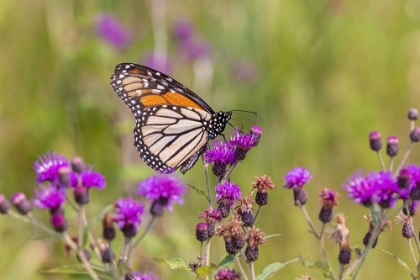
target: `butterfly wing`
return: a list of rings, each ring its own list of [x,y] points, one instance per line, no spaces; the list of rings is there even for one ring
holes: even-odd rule
[[[111,85],[117,94],[131,110],[136,120],[136,125],[134,129],[134,143],[142,159],[151,167],[160,173],[171,173],[181,166],[181,172],[184,173],[192,167],[198,159],[209,138],[206,128],[215,112],[198,96],[180,83],[164,74],[144,66],[128,63],[124,63],[116,66],[114,74],[111,78]]]

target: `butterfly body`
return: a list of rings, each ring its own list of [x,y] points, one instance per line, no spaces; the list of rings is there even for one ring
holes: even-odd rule
[[[111,78],[111,85],[116,93],[130,109],[136,120],[136,125],[134,129],[134,144],[145,163],[157,171],[163,173],[171,173],[181,166],[181,172],[185,173],[194,165],[205,148],[209,139],[213,139],[222,133],[231,116],[231,112],[221,112],[215,113],[211,107],[197,95],[176,80],[157,71],[147,67],[131,63],[123,63],[116,66],[114,74]]]

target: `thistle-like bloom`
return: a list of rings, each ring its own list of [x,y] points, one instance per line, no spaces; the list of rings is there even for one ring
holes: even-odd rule
[[[253,227],[249,229],[247,234],[246,241],[248,245],[244,253],[247,259],[247,262],[252,262],[257,260],[259,255],[259,251],[258,246],[265,243],[266,241],[265,237],[265,233],[261,231],[257,228]]]
[[[128,46],[130,42],[130,33],[120,22],[120,21],[113,16],[109,14],[103,14],[98,17],[97,24],[97,28],[99,35],[103,39],[115,48],[120,50]]]
[[[54,184],[56,184],[58,180],[59,176],[59,169],[63,167],[70,167],[69,163],[66,157],[61,155],[57,155],[54,151],[53,153],[47,152],[44,156],[40,156],[38,160],[34,162],[33,167],[35,171],[36,175],[36,179],[37,183],[48,181]]]
[[[408,184],[408,189],[409,197],[414,200],[420,200],[420,167],[416,165],[412,164],[411,164],[406,167],[406,168],[401,170],[400,172],[399,181],[401,187],[403,183]],[[402,198],[407,198],[405,195],[407,189],[402,190]],[[409,182],[406,182],[408,178]],[[407,172],[408,172],[408,174],[404,174]],[[401,176],[401,175],[405,175],[406,176]],[[403,173],[403,171],[407,171],[405,172]]]
[[[237,201],[241,199],[242,195],[238,184],[233,184],[230,182],[226,182],[222,184],[217,186],[216,187],[216,197],[220,200],[228,201],[230,204],[230,206],[233,206],[235,201]]]
[[[323,189],[320,195],[320,201],[322,205],[322,207],[319,214],[319,218],[323,223],[327,223],[331,221],[332,219],[332,207],[338,205],[339,194],[337,192],[324,188],[326,189]]]
[[[235,149],[234,155],[236,159],[240,161],[244,160],[248,151],[255,146],[255,142],[253,137],[247,133],[240,133],[238,129],[234,128],[234,133],[229,142]]]
[[[381,171],[374,175],[373,180],[373,187],[377,189],[376,196],[376,202],[383,208],[392,208],[395,204],[396,199],[397,201],[400,190],[396,182],[394,181],[393,176],[391,171]]]
[[[235,161],[234,151],[234,147],[229,143],[225,143],[216,139],[213,142],[205,153],[204,156],[205,163],[216,163],[223,164],[226,166],[228,164],[233,164]]]
[[[100,190],[104,189],[106,185],[105,177],[100,174],[99,172],[94,172],[91,167],[89,169],[82,171],[79,176],[77,173],[71,173],[71,186],[75,188],[81,185],[87,188],[96,187]]]
[[[164,208],[173,211],[172,203],[176,203],[183,204],[183,200],[182,196],[186,193],[186,186],[184,182],[180,179],[173,176],[156,174],[140,182],[138,186],[138,194],[146,197],[146,198],[155,202],[159,201],[159,204]]]
[[[253,125],[250,130],[250,134],[251,136],[254,140],[254,146],[257,146],[260,140],[262,133],[263,132],[261,127],[257,125]]]
[[[126,237],[133,237],[137,232],[137,227],[142,223],[141,216],[144,211],[144,207],[141,203],[134,200],[130,198],[124,198],[118,199],[115,203],[115,214],[113,219],[117,224],[118,228],[120,228],[124,233]]]
[[[153,52],[145,55],[144,59],[144,64],[149,67],[156,70],[160,71],[166,74],[169,74],[171,70],[171,66],[169,61],[166,55],[158,53],[159,52]]]
[[[363,171],[357,171],[351,175],[346,181],[343,185],[343,187],[348,193],[349,198],[353,199],[353,202],[364,205],[365,206],[370,207],[374,201],[374,197],[377,190],[375,186],[371,177],[365,175]]]
[[[185,41],[190,40],[193,36],[195,32],[194,26],[193,25],[190,21],[186,20],[181,21],[177,22],[174,25],[173,32],[175,37],[180,41]]]
[[[41,185],[40,184],[39,189],[34,190],[37,198],[33,199],[33,205],[41,209],[49,209],[53,213],[59,209],[61,209],[61,207],[64,203],[66,199],[66,195],[64,190],[62,189],[58,189],[54,187],[50,186],[48,187]]]
[[[295,167],[288,172],[284,178],[285,183],[284,188],[294,189],[297,188],[302,187],[312,179],[312,175],[311,174],[306,168],[302,167]]]
[[[125,279],[134,280],[159,280],[159,278],[157,277],[152,273],[141,274],[139,271],[134,271],[136,272],[132,272],[126,275]]]
[[[257,189],[257,193],[255,198],[255,202],[260,206],[265,205],[268,203],[268,190],[272,190],[276,188],[276,187],[272,181],[271,178],[265,175],[261,175],[260,177],[256,177],[256,180],[252,183],[252,187],[253,189]]]
[[[223,268],[217,272],[215,276],[215,280],[240,280],[241,278],[241,274],[233,269]]]
[[[216,222],[220,222],[222,219],[222,217],[220,211],[214,208],[208,208],[203,212],[199,214],[199,218],[205,219],[208,224],[210,224],[209,223],[214,225]]]
[[[232,164],[236,161],[235,156],[235,149],[230,142],[225,143],[216,139],[212,143],[209,148],[204,154],[204,160],[206,164],[214,163],[213,168],[212,167],[213,172],[216,176],[220,176],[224,175],[226,171],[226,167],[228,164]]]

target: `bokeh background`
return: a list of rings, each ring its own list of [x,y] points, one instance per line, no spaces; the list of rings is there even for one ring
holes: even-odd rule
[[[270,203],[264,207],[257,226],[268,234],[280,233],[281,237],[272,238],[260,248],[261,257],[255,265],[258,272],[269,263],[286,261],[303,254],[312,262],[322,258],[315,240],[307,231],[308,227],[298,209],[293,206],[292,192],[282,188],[284,174],[294,166],[306,166],[315,176],[307,187],[309,199],[307,207],[318,228],[319,192],[326,187],[340,192],[341,200],[336,212],[344,212],[351,232],[350,242],[353,247],[360,247],[368,226],[363,217],[367,209],[351,203],[340,186],[355,169],[378,170],[379,165],[375,154],[369,150],[367,134],[372,130],[379,130],[383,136],[396,135],[400,137],[401,155],[408,145],[409,124],[406,115],[409,108],[420,106],[420,3],[415,0],[360,0],[208,1],[132,1],[64,1],[42,0],[20,1],[2,0],[0,4],[0,191],[8,197],[21,190],[31,198],[35,185],[32,163],[48,150],[71,157],[78,154],[108,178],[105,191],[93,191],[88,211],[92,215],[119,197],[132,194],[138,181],[154,173],[138,157],[132,142],[133,120],[128,110],[110,88],[109,79],[116,64],[123,62],[146,64],[166,72],[198,93],[216,110],[242,109],[258,112],[257,123],[265,130],[260,144],[236,170],[231,180],[241,185],[243,193],[248,194],[255,175],[270,175],[278,188],[270,193]],[[174,212],[165,214],[140,246],[133,261],[133,268],[143,272],[152,271],[163,279],[194,279],[194,275],[185,271],[174,271],[149,259],[150,256],[181,257],[187,262],[195,260],[199,252],[199,243],[194,239],[198,213],[205,208],[205,200],[190,190],[182,206],[177,205]],[[0,279],[65,279],[61,276],[39,274],[38,270],[76,263],[74,255],[65,256],[62,245],[54,240],[34,240],[35,229],[8,216],[0,216]],[[359,279],[409,279],[401,267],[388,256],[378,251],[372,251]],[[401,235],[401,225],[395,225],[393,230],[381,235],[378,246],[397,254],[415,270],[406,241]],[[274,279],[292,279],[306,274],[321,280],[323,275],[296,262],[279,271]],[[182,179],[195,186],[204,188],[203,164],[199,163]],[[215,241],[212,262],[217,262],[225,256],[222,242]],[[338,250],[331,240],[327,242],[328,253],[336,270]],[[419,164],[420,154],[416,146],[408,161]],[[38,209],[35,215],[47,222],[49,216]]]

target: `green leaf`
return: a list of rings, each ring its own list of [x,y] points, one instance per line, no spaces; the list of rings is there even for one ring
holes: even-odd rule
[[[209,203],[210,203],[210,200],[207,195],[203,190],[199,189],[194,186],[190,184],[187,185],[199,194]]]
[[[150,258],[156,261],[156,262],[166,264],[172,269],[178,269],[187,270],[189,271],[190,269],[185,263],[183,259],[179,258],[174,258],[167,260],[163,258],[155,257]]]
[[[391,253],[390,252],[380,248],[375,248],[375,249],[380,251],[390,256],[396,260],[411,276],[414,279],[419,279],[418,276],[414,275],[414,274],[405,262],[403,261],[397,256]]]
[[[216,266],[215,265],[211,265],[210,267],[205,266],[197,268],[197,270],[195,272],[197,276],[197,278],[202,279],[211,275],[211,274],[216,268]]]
[[[306,260],[305,257],[300,257],[300,260],[304,266],[314,269],[319,270],[324,274],[324,277],[329,278],[329,270],[328,263],[327,263],[323,261],[316,261],[315,263],[311,263]]]
[[[228,255],[218,264],[217,268],[226,267],[230,265],[234,260],[234,256],[232,255]]]
[[[89,222],[85,228],[83,232],[83,246],[86,244],[87,240],[87,236],[91,228],[95,225],[100,221],[101,221],[105,213],[106,213],[111,210],[114,206],[115,205],[108,205],[99,212],[92,217]]]
[[[295,262],[299,260],[299,258],[298,258],[291,260],[284,263],[280,263],[278,262],[270,264],[264,268],[262,272],[256,278],[256,280],[262,280],[271,278],[276,272],[284,267],[288,264]]]
[[[265,240],[266,239],[274,237],[281,236],[281,234],[271,234],[273,235],[269,235],[265,236]]]

